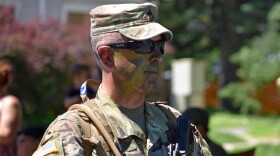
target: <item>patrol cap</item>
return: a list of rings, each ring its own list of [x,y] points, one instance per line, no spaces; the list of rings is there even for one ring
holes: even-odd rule
[[[162,35],[165,40],[167,41],[171,40],[173,36],[172,32],[156,22],[158,19],[158,9],[155,5],[150,3],[136,4],[128,3],[130,4],[117,4],[103,5],[95,8],[90,11],[91,19],[91,36],[94,36],[100,34],[111,32],[118,32],[123,35],[131,39],[136,40],[143,40],[151,38],[158,35]]]

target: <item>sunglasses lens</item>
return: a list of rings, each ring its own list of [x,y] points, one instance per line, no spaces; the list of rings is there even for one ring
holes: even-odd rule
[[[165,46],[165,42],[163,41],[158,41],[160,42],[155,42],[157,43],[161,53],[164,54]]]
[[[139,53],[146,54],[151,53],[153,48],[153,42],[152,44],[151,40],[146,40],[144,41],[135,42],[134,41],[135,45],[133,49],[134,51]]]
[[[164,50],[165,42],[163,41],[159,41],[145,40],[143,41],[131,41],[123,43],[113,44],[109,45],[112,47],[110,48],[128,49],[129,49],[138,53],[144,54],[148,54],[153,52],[154,48],[157,46],[162,54],[164,54]]]

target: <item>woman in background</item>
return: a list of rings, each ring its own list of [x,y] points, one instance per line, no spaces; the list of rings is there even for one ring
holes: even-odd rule
[[[13,78],[12,77],[12,65],[10,64],[6,61],[0,58],[0,155],[3,156],[15,156],[16,154],[16,143],[17,133],[20,128],[21,124],[22,116],[22,112],[19,99],[13,95],[8,94],[6,93],[7,89],[12,82]]]

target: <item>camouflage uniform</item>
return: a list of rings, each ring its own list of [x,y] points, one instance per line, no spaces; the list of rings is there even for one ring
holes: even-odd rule
[[[99,91],[96,98],[93,100],[88,101],[88,103],[98,103],[102,108],[102,109],[108,118],[119,141],[121,146],[122,152],[128,155],[139,155],[160,156],[164,156],[168,155],[168,147],[175,134],[175,130],[171,122],[163,112],[158,107],[153,104],[146,102],[145,107],[146,127],[148,136],[146,136],[139,126],[122,114],[116,104],[100,91]],[[60,116],[50,125],[41,141],[39,149],[37,151],[39,155],[84,155],[84,145],[82,135],[82,125],[81,120],[87,120],[75,110],[67,112]],[[211,155],[209,151],[206,143],[202,138],[194,126],[191,127],[193,133],[189,136],[195,136],[189,139],[193,140],[188,149],[193,153],[190,155]],[[101,144],[97,142],[94,146],[94,149],[91,155],[107,155],[103,149]],[[95,127],[91,123],[89,127],[92,132],[97,131]],[[168,108],[177,116],[181,114],[170,107]],[[99,140],[101,136],[94,136],[93,132],[92,140]],[[106,123],[104,118],[97,116],[104,125]],[[53,150],[46,150],[47,148],[51,148]],[[41,150],[45,148],[45,151]]]
[[[83,104],[89,106],[91,110],[101,122],[107,130],[110,126],[114,134],[112,137],[119,142],[118,147],[121,153],[127,155],[164,156],[168,155],[168,146],[175,137],[176,129],[176,124],[159,106],[145,101],[144,107],[146,135],[138,125],[122,114],[116,104],[99,89],[96,98],[88,101]],[[112,32],[117,32],[128,38],[135,40],[146,40],[156,36],[161,35],[163,40],[167,41],[171,40],[173,33],[156,22],[158,10],[156,6],[150,3],[142,4],[130,4],[104,5],[96,8],[91,11],[91,39],[97,35]],[[34,155],[84,155],[88,150],[88,139],[94,150],[88,155],[96,155],[100,156],[107,155],[111,155],[106,144],[104,143],[104,139],[86,115],[77,110],[71,110],[58,117],[49,127],[41,141],[38,149]],[[193,125],[189,125],[191,130],[189,145],[188,150],[189,155],[197,156],[200,155],[211,155],[207,144],[202,138],[197,130]],[[180,113],[170,107],[166,106],[173,116],[179,117]],[[96,47],[93,47],[93,51],[96,51]],[[88,131],[90,134],[88,138]],[[96,109],[100,107],[102,109]]]

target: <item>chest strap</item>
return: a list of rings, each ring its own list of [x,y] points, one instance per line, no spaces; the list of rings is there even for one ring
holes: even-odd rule
[[[104,139],[108,145],[109,147],[116,156],[121,156],[120,152],[119,151],[114,143],[111,138],[110,135],[102,124],[92,111],[87,105],[83,104],[74,104],[76,105],[72,105],[68,110],[72,110],[76,109],[83,112],[84,113],[88,116],[93,123]]]

